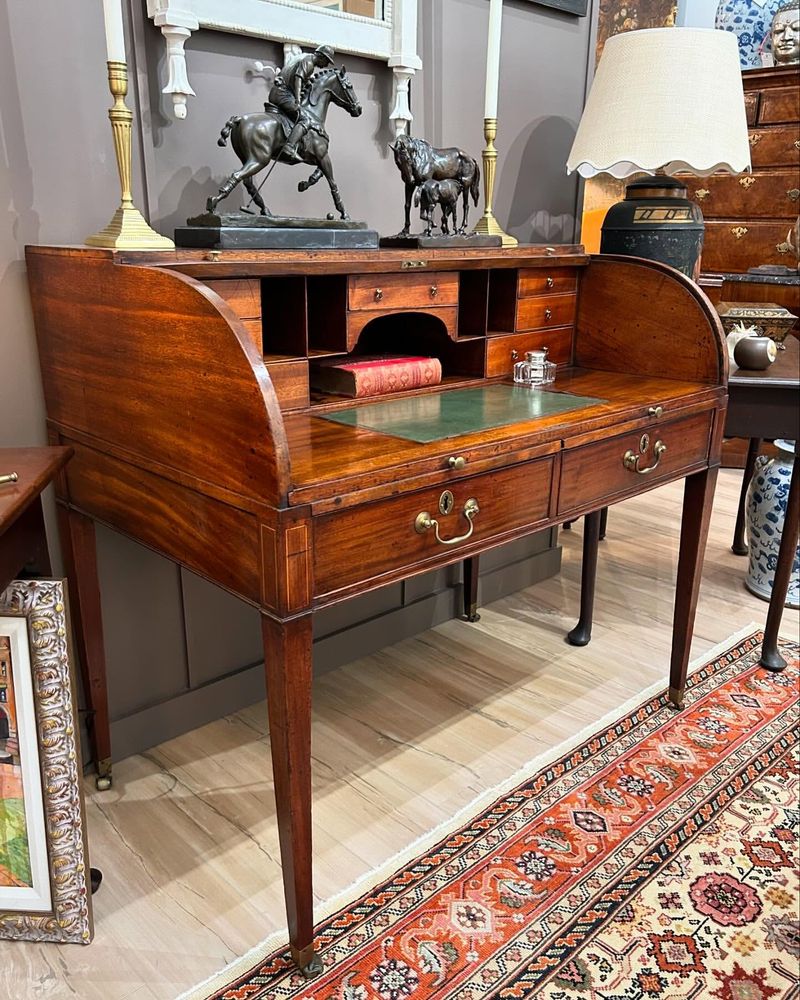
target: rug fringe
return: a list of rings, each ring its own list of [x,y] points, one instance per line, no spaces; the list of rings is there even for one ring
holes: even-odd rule
[[[453,833],[467,821],[480,813],[497,799],[507,794],[530,777],[590,738],[665,690],[666,686],[663,680],[650,685],[564,741],[529,760],[499,784],[475,797],[454,815],[416,839],[379,866],[363,875],[316,907],[314,913],[315,925],[329,917],[348,902],[359,897],[375,885],[384,881],[410,861]],[[206,1000],[209,994],[246,972],[263,957],[282,945],[287,945],[285,929],[281,929],[271,934],[244,954],[180,996],[175,1000]],[[698,656],[689,664],[688,675],[748,637],[761,630],[757,623],[751,622]]]

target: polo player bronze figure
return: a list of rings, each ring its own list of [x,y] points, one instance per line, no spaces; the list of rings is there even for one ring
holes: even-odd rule
[[[336,209],[344,221],[349,219],[334,179],[332,162],[328,153],[329,139],[325,126],[328,107],[333,103],[343,108],[353,117],[361,116],[362,110],[344,66],[338,69],[331,65],[311,75],[319,65],[332,63],[333,51],[329,46],[321,46],[313,53],[306,53],[280,71],[270,91],[270,104],[265,105],[266,111],[230,117],[221,131],[218,144],[224,146],[229,138],[242,166],[227,178],[216,195],[208,198],[207,211],[214,212],[218,203],[229,195],[241,181],[262,215],[271,215],[254,182],[255,175],[272,162],[292,164],[305,163],[316,167],[311,177],[297,186],[302,192],[324,176],[328,182]]]

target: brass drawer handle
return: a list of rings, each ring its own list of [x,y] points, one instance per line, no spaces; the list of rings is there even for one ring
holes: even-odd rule
[[[652,471],[659,465],[660,459],[667,447],[661,440],[655,442],[653,450],[655,459],[652,465],[642,468],[638,465],[642,455],[640,454],[635,454],[632,450],[628,450],[623,457],[623,463],[627,469],[641,475],[647,474]]]
[[[702,201],[711,194],[711,190],[701,188],[696,191],[695,196],[698,201]]]
[[[752,176],[746,176],[739,178],[739,183],[745,190],[749,189],[752,185],[756,183],[756,178]]]
[[[519,355],[516,349],[512,349],[511,352],[511,360],[514,361],[518,360],[519,356]]]
[[[744,237],[748,232],[747,227],[742,226],[732,227],[731,232],[735,237],[738,240]]]
[[[438,294],[438,285],[434,284],[430,286],[430,294],[431,298],[435,298]]]
[[[437,543],[444,545],[453,545],[465,541],[471,537],[474,531],[474,518],[480,511],[478,501],[474,498],[469,498],[464,505],[463,514],[469,522],[469,529],[465,534],[448,539],[442,538],[439,532],[439,522],[427,512],[420,512],[415,519],[415,531],[422,535],[433,527]]]
[[[776,251],[780,254],[785,254],[790,252],[794,250],[793,244],[789,241],[787,241],[776,245]]]
[[[749,142],[752,147],[756,146],[762,137],[761,133],[752,133],[749,137]]]
[[[787,196],[791,202],[797,202],[800,198],[800,189],[795,188],[787,191]]]
[[[544,312],[544,317],[546,321],[549,321],[552,317],[552,311],[550,308],[546,308]]]
[[[382,300],[383,296],[383,291],[381,287],[377,287],[374,292],[374,300],[378,301]]]
[[[448,467],[457,471],[463,469],[467,463],[467,459],[462,456],[450,456],[448,459]]]
[[[546,279],[546,287],[551,289],[554,285],[554,279],[550,276],[549,275]]]
[[[648,415],[656,418],[660,418],[663,414],[663,407],[660,405],[653,407],[649,407],[648,411]]]
[[[800,150],[800,139],[796,139],[798,140],[794,140],[794,147],[795,149]]]

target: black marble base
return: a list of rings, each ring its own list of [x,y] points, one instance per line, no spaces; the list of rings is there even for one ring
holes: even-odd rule
[[[190,225],[175,228],[175,246],[212,249],[292,249],[303,250],[326,249],[374,249],[378,247],[378,231],[368,229],[362,224],[348,228],[329,226],[314,227],[308,226],[268,226]]]
[[[430,236],[411,234],[407,235],[398,235],[380,238],[380,247],[385,248],[418,249],[442,249],[459,248],[463,249],[478,248],[501,247],[503,242],[500,236],[494,236],[478,234],[454,235],[434,235]]]
[[[291,217],[272,215],[262,215],[255,213],[241,211],[224,213],[214,212],[206,212],[186,220],[189,227],[232,228],[275,229],[313,229],[336,230],[365,230],[369,228],[367,222],[337,218],[332,213],[325,218]]]

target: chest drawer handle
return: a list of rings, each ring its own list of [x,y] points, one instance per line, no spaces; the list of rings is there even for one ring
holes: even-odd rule
[[[552,311],[550,308],[546,308],[544,312],[544,317],[546,321],[549,321],[552,317]]]
[[[743,226],[732,227],[731,232],[733,236],[738,240],[744,237],[748,232],[748,228]]]
[[[469,498],[465,503],[462,513],[469,523],[469,529],[465,534],[448,539],[442,538],[439,532],[439,522],[427,512],[420,512],[415,519],[415,529],[417,533],[423,534],[433,528],[437,543],[444,545],[453,545],[465,541],[471,537],[474,531],[474,518],[480,511],[478,501],[474,498]]]
[[[749,142],[752,147],[756,146],[762,137],[760,133],[751,133],[749,137]]]
[[[463,469],[467,463],[467,459],[462,456],[450,456],[448,459],[448,467],[457,471]]]
[[[711,194],[711,190],[701,188],[696,191],[695,197],[698,201],[702,201]]]
[[[795,188],[787,191],[787,196],[791,202],[797,202],[800,198],[800,189]]]
[[[756,178],[750,175],[740,177],[739,183],[745,190],[749,189],[752,185],[756,183]]]
[[[435,298],[438,294],[438,287],[435,283],[430,286],[430,294],[431,298]]]
[[[628,450],[623,457],[623,463],[627,469],[641,475],[647,474],[655,469],[659,464],[661,456],[666,452],[667,447],[661,440],[655,442],[653,450],[655,459],[652,465],[643,468],[639,466],[639,462],[643,455],[635,454],[632,450]]]
[[[551,289],[554,285],[554,281],[553,277],[549,276],[546,279],[546,287]]]
[[[648,408],[648,415],[656,418],[660,418],[663,414],[663,407],[660,405]]]
[[[380,301],[383,297],[383,289],[379,287],[374,290],[374,297],[375,301]]]

